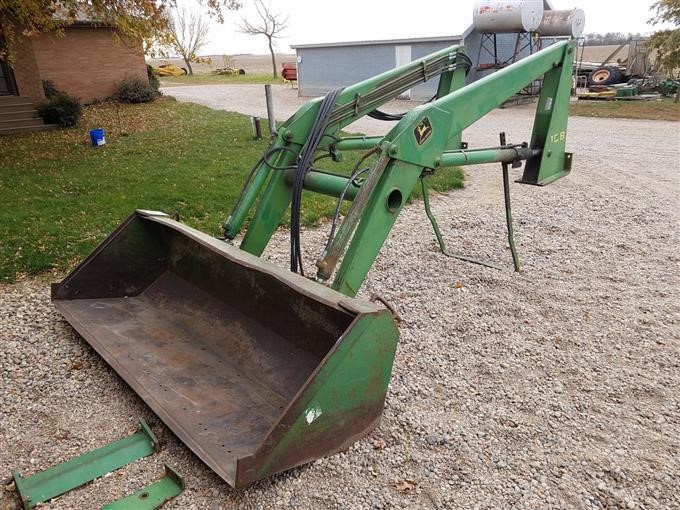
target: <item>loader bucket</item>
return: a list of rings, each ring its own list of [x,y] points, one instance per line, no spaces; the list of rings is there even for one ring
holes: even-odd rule
[[[52,301],[67,320],[190,449],[233,487],[243,487],[258,479],[342,450],[375,427],[380,419],[395,352],[398,333],[390,312],[380,306],[348,297],[170,219],[162,213],[139,210],[122,223],[88,258],[60,283],[52,285]]]

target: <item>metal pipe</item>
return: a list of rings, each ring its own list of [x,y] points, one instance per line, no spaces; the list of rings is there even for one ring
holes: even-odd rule
[[[276,135],[277,128],[276,127],[276,122],[274,112],[273,100],[271,86],[270,84],[265,84],[265,92],[266,104],[268,120],[268,125],[270,133],[272,137]]]
[[[308,172],[305,177],[303,185],[304,189],[332,197],[338,198],[347,184],[349,179],[343,176],[314,171],[313,170]],[[354,199],[361,187],[359,184],[350,184],[345,192],[344,199],[350,201]],[[294,171],[286,171],[286,183],[291,184],[294,177]]]
[[[375,136],[373,137],[353,137],[343,138],[334,144],[334,148],[341,150],[346,150],[350,151],[355,150],[368,150],[373,148],[383,140],[383,136]]]
[[[252,130],[253,134],[253,138],[258,140],[262,139],[261,124],[261,119],[256,116],[252,116],[251,119]]]
[[[520,160],[526,160],[539,155],[540,151],[531,149],[527,147],[518,147],[514,148],[499,148],[491,149],[463,150],[452,152],[444,152],[441,157],[435,161],[435,165],[439,167],[449,167],[479,164],[505,162],[510,162]]]

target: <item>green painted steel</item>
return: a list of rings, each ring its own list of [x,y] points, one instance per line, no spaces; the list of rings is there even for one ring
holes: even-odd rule
[[[421,175],[444,167],[508,161],[527,160],[521,183],[547,185],[570,171],[571,155],[564,153],[574,46],[574,42],[564,41],[551,46],[465,87],[463,70],[453,66],[463,52],[462,47],[454,46],[405,67],[397,69],[347,88],[340,95],[318,150],[327,151],[337,160],[340,150],[363,150],[379,146],[382,153],[365,178],[360,189],[351,189],[348,197],[353,203],[329,248],[322,253],[317,263],[319,279],[330,279],[338,262],[342,261],[331,287],[351,297],[356,294],[402,208]],[[543,80],[531,141],[527,147],[460,150],[463,130],[541,76]],[[259,197],[259,204],[240,248],[256,255],[261,254],[280,223],[290,202],[291,188],[285,173],[264,165],[246,190],[247,199],[239,203],[227,237],[234,238],[247,211]],[[422,67],[446,64],[450,67],[439,68],[436,74],[441,74],[436,99],[412,110],[383,137],[360,137],[338,138],[341,129],[411,86],[414,81],[428,75]],[[320,103],[318,99],[306,104],[282,126],[271,148],[278,157],[276,166],[285,167],[294,163],[309,133]],[[345,183],[342,178],[310,173],[305,181],[306,189],[337,197]]]
[[[13,472],[15,484],[25,510],[32,508],[39,504],[47,501],[141,458],[151,455],[158,449],[157,439],[146,423],[140,419],[140,431],[132,435],[114,442],[107,445],[25,478],[17,472]]]
[[[252,464],[257,479],[282,470],[292,457],[298,457],[298,463],[310,461],[318,457],[321,452],[325,455],[344,449],[377,424],[374,415],[366,410],[376,407],[382,409],[390,378],[399,335],[397,328],[389,313],[366,315],[355,321],[346,335],[329,354],[309,385],[304,388],[294,404],[287,412],[294,418],[291,423],[274,430],[259,452],[251,458],[239,461],[239,468],[247,474]],[[339,428],[352,432],[350,439],[340,443],[332,431]]]
[[[360,189],[359,180],[355,180],[354,184],[347,185],[349,178],[343,176],[313,171],[311,171],[305,176],[304,183],[304,188],[307,190],[338,198],[346,187],[344,199],[352,201]],[[288,179],[292,179],[292,174],[288,174]]]
[[[555,65],[545,73],[537,106],[530,146],[533,149],[541,149],[541,155],[527,161],[520,183],[539,185],[546,185],[567,175],[571,169],[571,154],[565,153],[567,127],[569,112],[569,103],[574,55],[574,43],[563,43],[563,57],[560,65]]]
[[[185,486],[183,477],[176,472],[172,467],[165,465],[165,476],[157,482],[126,497],[103,506],[101,510],[153,510],[162,507],[165,503],[179,495],[184,490]]]
[[[502,163],[502,170],[505,208],[507,232],[508,241],[513,261],[515,272],[520,272],[520,267],[519,259],[514,240],[513,218],[512,217],[509,172],[510,163],[507,160]],[[501,146],[506,146],[506,136],[505,132],[500,132],[500,142]]]
[[[449,71],[458,58],[458,53],[464,53],[464,47],[452,46],[396,69],[391,70],[344,89],[338,99],[324,137],[319,145],[319,150],[330,150],[339,139],[343,128],[414,86]],[[240,247],[251,254],[260,255],[278,226],[290,202],[290,190],[281,172],[272,173],[271,167],[262,164],[246,187],[243,198],[236,205],[225,226],[225,237],[230,240],[236,237],[249,211],[254,205],[258,197],[262,197]],[[299,154],[308,137],[321,102],[320,97],[305,104],[279,128],[278,134],[270,149],[274,151],[285,149],[276,165],[282,167],[292,164]]]
[[[463,48],[454,46],[341,91],[322,133],[315,128],[322,99],[311,100],[279,128],[277,136],[249,174],[242,193],[224,227],[226,239],[234,239],[252,209],[256,208],[239,249],[156,213],[140,212],[117,230],[73,274],[55,288],[52,295],[71,322],[193,451],[228,482],[240,488],[258,479],[341,450],[370,431],[380,419],[398,340],[395,321],[388,309],[350,297],[356,295],[418,180],[447,166],[527,160],[522,182],[545,185],[568,173],[571,157],[564,152],[574,42],[560,42],[470,85],[463,86]],[[320,252],[316,282],[259,259],[292,201],[291,174],[309,138],[326,162],[338,161],[342,150],[367,150],[363,160],[371,169],[362,175],[361,186],[350,185],[347,198],[352,200],[346,215]],[[478,150],[460,150],[463,130],[531,82],[542,77],[544,81],[530,143]],[[436,99],[409,112],[383,137],[341,139],[342,129],[410,88],[440,75]],[[148,366],[129,356],[111,354],[105,346],[112,342],[128,353],[148,340],[148,349],[159,360],[185,359],[177,373],[166,376],[170,385],[185,387],[189,381],[204,385],[209,398],[199,404],[195,398],[188,407],[206,410],[198,424],[187,418],[181,395],[161,401],[153,396],[159,385],[148,383]],[[111,329],[90,330],[92,307],[76,298],[84,294],[98,299],[108,277],[115,277],[117,294],[111,298]],[[305,176],[304,188],[338,197],[349,179],[312,170]],[[216,332],[209,354],[196,342],[160,342],[143,332],[167,327],[171,339],[177,327],[190,338]],[[180,310],[192,310],[189,322],[167,323]],[[194,379],[195,370],[216,370],[220,378]],[[234,352],[249,359],[244,373],[232,362]],[[151,303],[144,316],[136,315],[136,302]],[[135,232],[155,232],[140,245]],[[259,378],[284,375],[260,387]],[[285,371],[290,368],[303,376],[298,382]],[[143,246],[150,253],[141,260],[135,256]],[[233,326],[255,319],[248,329]],[[291,357],[299,347],[306,355]],[[432,222],[443,250],[441,234]],[[433,220],[426,193],[426,209]],[[318,283],[329,280],[331,289]],[[127,288],[136,289],[130,300]]]
[[[497,148],[491,149],[469,150],[443,153],[439,159],[435,161],[435,167],[453,167],[469,165],[518,161],[525,160],[531,158],[536,152],[528,148],[519,147],[517,148]]]
[[[465,85],[465,73],[463,69],[458,69],[443,74],[440,80],[437,91],[436,99],[440,99],[464,87]],[[450,137],[446,150],[457,150],[461,148],[462,136],[462,132]]]
[[[630,97],[637,96],[639,92],[639,88],[633,85],[628,85],[630,86],[618,87],[616,89],[616,98],[625,97]]]
[[[542,130],[541,125],[535,126],[530,150],[543,156],[532,156],[527,163],[541,159],[539,181],[555,180],[565,174],[563,143],[560,157],[558,140],[551,142],[552,158],[539,153],[548,142],[542,143],[535,134],[561,128],[567,117],[561,113],[567,109],[574,43],[563,41],[496,73],[433,102],[415,109],[386,135],[382,147],[392,158],[365,206],[356,198],[348,213],[348,218],[356,207],[362,207],[360,220],[331,287],[350,296],[355,296],[389,233],[400,210],[424,170],[436,168],[445,150],[463,129],[488,112],[501,104],[511,95],[542,75],[546,76],[547,84],[537,106],[541,122],[547,122],[546,128]],[[479,152],[486,162],[507,160],[508,149]],[[339,258],[336,252],[332,258],[330,268],[326,267],[327,259],[323,257],[317,264],[326,276],[331,272],[333,262]],[[399,207],[391,208],[386,206],[390,197],[394,195],[396,189],[402,198]],[[458,152],[453,158],[459,158],[458,164],[464,164],[465,153]],[[547,97],[553,97],[551,108],[546,108]],[[561,96],[566,86],[567,97]]]
[[[382,136],[375,136],[373,137],[349,137],[341,139],[334,144],[334,148],[338,150],[346,150],[350,151],[359,150],[368,150],[380,144],[383,138]]]
[[[244,189],[243,195],[234,208],[231,214],[225,223],[224,227],[225,237],[232,240],[238,233],[250,209],[256,200],[267,180],[272,170],[272,166],[277,167],[286,167],[292,164],[298,154],[285,151],[269,153],[266,162],[258,163],[252,180]],[[272,150],[285,146],[278,143]]]
[[[447,256],[468,262],[500,270],[503,269],[494,263],[465,255],[448,251],[435,216],[431,209],[429,199],[429,194],[426,182],[426,177],[421,177],[421,186],[424,208],[427,216],[433,228],[441,253]]]
[[[400,212],[418,181],[423,168],[404,162],[397,161],[388,165],[378,185],[369,198],[337,274],[332,284],[332,288],[349,296],[355,296],[380,250]],[[352,205],[357,203],[356,198]]]
[[[413,110],[384,137],[398,147],[398,154],[395,158],[429,168],[435,168],[434,162],[444,152],[444,148],[465,129],[482,117],[501,105],[511,96],[543,75],[544,83],[537,107],[537,120],[534,124],[534,136],[539,132],[554,133],[557,128],[557,141],[565,141],[560,139],[562,130],[566,134],[566,127],[573,60],[574,42],[564,41],[551,46],[462,88],[442,98]],[[425,143],[419,144],[412,132],[426,117],[432,126],[432,134]],[[543,145],[532,138],[531,149],[543,149]],[[553,129],[542,126],[545,121],[549,122]]]

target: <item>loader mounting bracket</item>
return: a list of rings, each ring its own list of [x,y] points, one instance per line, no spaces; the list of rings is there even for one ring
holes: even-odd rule
[[[107,473],[124,466],[134,461],[152,454],[158,449],[158,442],[155,436],[144,420],[140,419],[139,432],[67,461],[25,478],[15,471],[12,473],[24,510],[28,510],[55,497],[70,491]]]
[[[101,510],[152,510],[160,508],[167,502],[180,494],[185,489],[185,483],[183,477],[175,470],[166,464],[165,466],[165,476],[158,481],[128,496],[105,505]]]

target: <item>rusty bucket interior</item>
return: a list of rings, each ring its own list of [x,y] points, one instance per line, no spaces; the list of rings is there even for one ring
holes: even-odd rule
[[[337,414],[330,434],[338,437],[306,452],[297,444],[283,452],[279,444],[297,423],[309,422],[309,406],[321,386],[317,379],[354,326],[363,318],[384,319],[386,310],[370,303],[358,302],[244,252],[157,213],[137,211],[124,222],[62,282],[53,285],[52,298],[57,308],[83,337],[201,459],[233,486],[243,486],[257,479],[338,450],[370,430],[380,417],[387,383],[382,384],[368,406],[362,397]],[[389,377],[397,336],[389,327],[379,340],[389,346],[387,357],[376,369]],[[353,336],[370,347],[377,341],[373,333]]]

